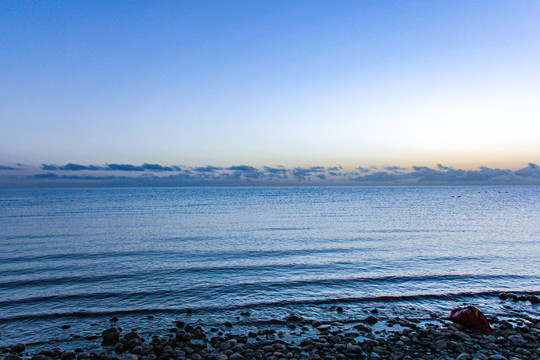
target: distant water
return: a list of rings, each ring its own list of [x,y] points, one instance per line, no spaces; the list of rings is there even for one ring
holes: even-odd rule
[[[227,320],[248,326],[273,318],[281,318],[293,312],[320,319],[362,317],[366,308],[379,307],[382,317],[409,311],[417,316],[434,311],[444,312],[463,302],[479,304],[490,314],[505,310],[495,295],[500,291],[540,293],[540,186],[479,187],[321,187],[34,189],[0,190],[0,345],[54,339],[61,341],[76,335],[98,333],[107,326],[112,316],[119,316],[122,326],[154,329],[171,327],[174,318],[217,326]],[[538,314],[540,309],[528,303],[519,304],[525,313]],[[346,308],[342,314],[332,310],[338,305]],[[73,325],[68,329],[60,329],[63,324]],[[248,310],[251,316],[240,316]]]

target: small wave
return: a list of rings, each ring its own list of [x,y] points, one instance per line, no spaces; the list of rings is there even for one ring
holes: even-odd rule
[[[95,318],[113,315],[142,314],[174,314],[206,312],[221,311],[235,311],[246,309],[257,309],[271,307],[280,307],[306,305],[321,305],[343,303],[355,303],[359,304],[366,303],[375,303],[379,302],[392,303],[425,300],[446,300],[459,301],[471,298],[483,298],[496,297],[502,291],[484,291],[480,292],[464,292],[433,294],[418,294],[394,296],[354,297],[330,298],[318,299],[265,302],[261,302],[224,306],[212,306],[198,307],[158,308],[118,309],[113,309],[98,311],[86,311],[43,313],[39,313],[9,316],[0,318],[0,323],[4,323],[22,320],[45,319],[72,318]],[[538,294],[538,291],[505,290],[505,292],[512,292],[529,295]]]

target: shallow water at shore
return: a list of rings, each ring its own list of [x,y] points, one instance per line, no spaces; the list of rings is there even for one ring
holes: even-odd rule
[[[443,314],[462,302],[475,303],[494,313],[508,311],[496,296],[499,291],[539,293],[540,274],[540,186],[486,187],[361,187],[257,188],[47,189],[0,190],[0,346],[14,343],[66,337],[70,334],[90,332],[94,323],[104,324],[114,315],[139,328],[166,328],[173,320],[181,318],[211,326],[231,319],[248,324],[283,317],[293,312],[316,318],[336,319],[353,317],[372,307],[379,307],[382,313]],[[520,302],[517,308],[525,313],[537,314],[536,306]],[[338,305],[346,309],[342,314],[332,310]],[[62,324],[72,324],[73,328],[61,329]],[[240,316],[244,311],[250,311],[250,317]]]

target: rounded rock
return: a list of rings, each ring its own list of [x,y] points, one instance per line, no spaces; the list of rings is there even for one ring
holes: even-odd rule
[[[11,347],[10,350],[11,353],[15,353],[15,354],[23,352],[25,349],[25,345],[22,343],[17,343],[17,344]]]
[[[114,327],[107,329],[102,332],[103,344],[104,345],[111,345],[115,343],[119,340],[120,331],[117,327]]]
[[[72,359],[75,358],[76,354],[74,351],[67,351],[63,353],[61,357],[62,360]]]
[[[123,356],[119,359],[122,360],[138,360],[138,357],[136,355],[132,354],[127,354]]]

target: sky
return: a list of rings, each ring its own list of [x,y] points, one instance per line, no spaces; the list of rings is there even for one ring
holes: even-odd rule
[[[481,172],[484,168],[520,171],[540,162],[540,2],[534,1],[187,1],[96,1],[0,1],[0,175],[14,177],[14,173],[43,176],[73,170],[59,169],[69,164],[98,168],[74,170],[87,174],[117,174],[109,165],[142,165],[176,166],[183,171],[211,166],[234,174],[233,166],[249,166],[259,170],[285,168],[292,179],[294,169],[339,168],[350,174],[368,168],[372,174],[395,167],[414,173],[417,166],[445,172],[444,168]],[[165,171],[144,169],[158,176]]]

